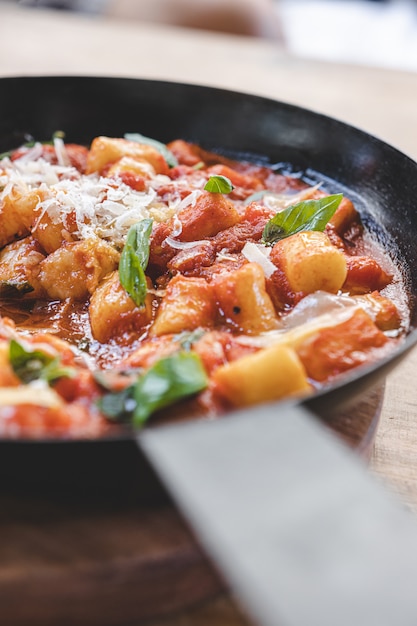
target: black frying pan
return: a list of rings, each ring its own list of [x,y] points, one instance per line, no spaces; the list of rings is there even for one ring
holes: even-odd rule
[[[357,371],[302,404],[314,413],[328,418],[339,407],[382,379],[417,341],[417,309],[414,304],[417,291],[417,245],[417,165],[401,153],[367,134],[332,119],[298,107],[266,99],[213,88],[164,82],[113,78],[67,77],[0,79],[0,152],[19,145],[29,135],[40,140],[49,139],[56,130],[65,130],[67,141],[88,144],[95,135],[123,136],[125,132],[137,131],[165,142],[178,138],[197,143],[207,149],[275,164],[291,164],[295,170],[326,180],[329,192],[346,191],[355,202],[367,226],[403,268],[411,305],[411,329],[406,341],[387,358],[377,364]],[[225,420],[204,425],[202,431],[189,426],[176,426],[167,430],[149,429],[149,434],[139,438],[139,445],[156,465],[193,522],[199,533],[238,591],[247,596],[248,583],[224,564],[213,547],[213,537],[217,537],[219,546],[223,540],[217,529],[190,515],[190,496],[194,489],[188,485],[185,499],[178,491],[183,470],[177,472],[168,448],[175,451],[179,435],[185,443],[190,432],[189,444],[198,450],[200,432],[208,442],[225,428],[224,441],[228,441],[227,427],[238,433],[241,424],[244,433],[248,415],[258,422],[258,434],[264,424],[274,429],[268,417],[261,419],[262,415],[294,413],[291,423],[301,430],[295,434],[306,441],[305,457],[316,445],[326,459],[327,442],[321,449],[321,429],[316,440],[314,432],[303,430],[304,415],[299,419],[300,408],[295,404],[277,403],[273,406],[234,415]],[[36,468],[37,480],[50,475],[51,462],[64,467],[68,457],[62,454],[76,455],[78,467],[92,458],[114,458],[116,448],[138,458],[133,437],[127,435],[118,440],[97,443],[67,442],[2,442],[1,455],[6,473],[12,459],[14,471],[27,467]],[[277,624],[273,607],[264,614],[258,605],[268,606],[268,597],[261,603],[258,598],[247,602],[264,624]],[[216,496],[207,488],[209,504],[216,508]],[[46,473],[42,475],[42,460],[46,458]],[[239,467],[240,459],[232,456],[234,464]],[[232,481],[234,489],[240,490],[238,483]],[[65,474],[60,473],[59,480],[65,480]],[[71,477],[75,466],[71,462]],[[256,438],[256,431],[249,436]]]
[[[65,130],[66,141],[88,144],[96,135],[123,136],[125,132],[137,131],[165,142],[178,138],[198,143],[207,149],[272,164],[290,164],[295,172],[300,171],[324,181],[329,192],[345,191],[355,202],[367,226],[403,268],[411,304],[411,332],[405,344],[383,362],[354,374],[308,403],[311,408],[327,414],[337,409],[338,405],[386,375],[387,371],[416,341],[417,309],[415,305],[417,293],[417,245],[417,165],[403,154],[368,134],[325,116],[291,105],[255,96],[207,87],[156,81],[113,78],[67,77],[20,77],[0,79],[0,152],[18,146],[30,136],[39,140],[48,140],[57,129]]]

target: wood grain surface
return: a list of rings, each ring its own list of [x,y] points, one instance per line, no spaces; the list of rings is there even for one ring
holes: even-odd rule
[[[371,463],[371,468],[402,500],[411,510],[417,513],[417,349],[412,352],[387,378],[385,398],[379,426],[376,436]]]
[[[173,508],[166,506],[154,509],[109,502],[64,500],[53,496],[33,497],[26,495],[1,498],[0,591],[1,623],[9,626],[22,625],[45,626],[73,624],[122,625],[145,620],[156,615],[169,615],[183,608],[211,598],[220,591],[221,586],[189,537],[185,527]]]
[[[148,500],[137,496],[141,477],[131,465],[122,466],[120,459],[113,455],[113,474],[120,473],[116,486],[104,483],[86,485],[84,480],[74,478],[74,484],[60,484],[59,477],[48,485],[43,478],[39,484],[31,476],[12,487],[4,479],[0,483],[0,623],[10,626],[126,626],[145,623],[150,619],[162,619],[164,624],[172,626],[222,624],[244,624],[244,618],[227,594],[223,583],[208,562],[181,518],[166,496]],[[372,391],[359,403],[347,411],[334,416],[327,424],[360,454],[369,457],[382,403],[383,391],[382,387]],[[82,463],[76,449],[62,463]],[[103,462],[91,447],[91,464]],[[126,441],[125,456],[132,452]],[[59,473],[59,465],[54,461],[54,471]]]

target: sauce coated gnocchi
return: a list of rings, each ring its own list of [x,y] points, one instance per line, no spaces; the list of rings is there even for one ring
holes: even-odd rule
[[[0,163],[0,432],[3,437],[97,437],[119,428],[121,423],[141,427],[150,419],[159,420],[177,416],[219,416],[232,409],[289,397],[308,395],[347,372],[385,356],[407,331],[408,309],[400,272],[366,232],[352,200],[267,166],[225,158],[179,139],[166,146],[132,133],[122,138],[96,137],[89,147],[65,143],[60,135],[49,144],[34,143],[2,156]]]

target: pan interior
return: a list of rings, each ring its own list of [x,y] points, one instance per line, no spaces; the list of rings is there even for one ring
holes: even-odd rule
[[[16,147],[29,137],[42,141],[47,140],[59,129],[65,132],[66,141],[87,144],[97,135],[122,136],[127,132],[138,132],[166,143],[177,138],[199,144],[205,149],[252,161],[270,164],[274,169],[297,172],[308,180],[323,181],[329,193],[342,192],[352,198],[372,236],[378,240],[401,270],[409,297],[411,341],[414,341],[417,316],[415,301],[417,293],[417,275],[410,270],[417,266],[417,165],[405,156],[377,139],[338,121],[302,108],[250,95],[195,85],[117,78],[73,77],[27,77],[0,79],[0,152]],[[354,374],[355,381],[362,376]]]

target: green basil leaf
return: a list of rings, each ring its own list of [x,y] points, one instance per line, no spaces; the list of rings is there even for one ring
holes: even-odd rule
[[[118,420],[131,419],[135,426],[142,426],[154,412],[202,390],[207,386],[208,382],[207,376],[199,356],[194,353],[181,351],[159,360],[143,375],[138,378],[137,382],[122,391],[110,393],[103,396],[98,403],[99,408],[108,418]]]
[[[93,375],[95,380],[105,391],[115,392],[119,391],[133,384],[143,372],[143,368],[134,368],[130,369],[94,370]]]
[[[328,222],[334,214],[341,202],[343,194],[336,194],[321,198],[317,200],[307,200],[288,207],[271,218],[264,228],[262,236],[262,242],[268,245],[272,245],[280,240],[302,231],[323,231]]]
[[[170,405],[179,400],[194,394],[204,389],[208,383],[207,376],[199,356],[191,352],[179,352],[161,359],[142,376],[135,385],[133,395],[136,405],[133,415],[133,422],[135,426],[141,426],[149,417],[155,411]]]
[[[234,188],[234,187],[230,179],[224,176],[220,175],[214,175],[209,178],[204,188],[207,191],[214,193],[222,193],[227,194],[231,192]]]
[[[13,151],[6,151],[2,153],[0,153],[0,161],[5,158],[10,158],[12,154]]]
[[[204,329],[198,328],[192,331],[184,331],[173,337],[173,340],[178,342],[183,350],[187,351],[191,350],[192,345],[201,339],[205,333]]]
[[[60,362],[60,359],[47,354],[39,350],[29,350],[12,338],[9,345],[9,361],[15,373],[22,382],[26,384],[35,380],[44,380],[49,383],[63,377],[72,377],[75,373],[74,369],[70,367],[63,367]]]
[[[136,405],[133,399],[133,386],[130,386],[121,391],[108,393],[98,400],[97,404],[99,408],[106,417],[110,419],[119,421],[130,418],[132,410]]]
[[[0,280],[0,294],[5,296],[9,295],[18,295],[22,296],[33,291],[35,289],[25,280],[14,279],[10,280]]]
[[[59,358],[54,358],[51,362],[46,365],[41,372],[40,378],[45,381],[49,384],[59,379],[64,377],[69,378],[73,378],[75,375],[75,369],[70,367],[63,367]]]
[[[174,167],[178,165],[178,161],[172,152],[168,149],[166,145],[159,141],[155,139],[147,137],[139,133],[126,133],[124,136],[125,139],[139,143],[144,144],[150,145],[157,149],[162,155],[165,159],[169,167]]]
[[[142,306],[145,300],[147,289],[145,270],[147,266],[149,258],[150,237],[152,230],[153,219],[145,219],[130,227],[127,237],[125,245],[122,251],[119,266],[119,278],[121,284],[137,306]]]

